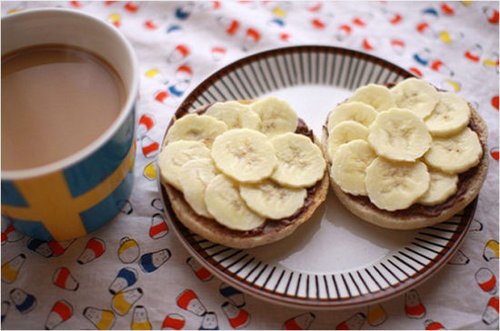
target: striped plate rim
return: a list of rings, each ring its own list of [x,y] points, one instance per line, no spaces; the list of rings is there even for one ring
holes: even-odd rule
[[[295,272],[278,265],[268,265],[243,250],[233,249],[209,242],[188,230],[177,218],[172,208],[167,194],[158,179],[158,186],[168,219],[180,241],[199,262],[223,281],[255,297],[274,303],[299,308],[322,309],[341,309],[383,301],[403,293],[420,284],[436,273],[454,254],[462,242],[473,218],[477,203],[477,198],[459,214],[450,220],[418,231],[411,244],[389,253],[385,258],[370,266],[336,274]],[[326,46],[295,46],[264,51],[238,60],[212,74],[194,89],[178,108],[176,115],[191,111],[206,103],[235,99],[250,99],[279,88],[305,84],[327,84],[351,89],[372,82],[381,84],[412,76],[409,72],[391,63],[368,54],[349,49]]]

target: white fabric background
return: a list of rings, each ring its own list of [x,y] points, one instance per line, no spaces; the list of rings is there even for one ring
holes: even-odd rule
[[[201,318],[178,307],[175,302],[177,295],[186,289],[194,290],[207,309],[216,313],[219,329],[231,328],[220,306],[226,300],[217,292],[221,282],[216,277],[205,283],[196,278],[186,261],[189,255],[172,232],[159,239],[152,239],[148,234],[152,215],[158,212],[150,203],[158,196],[156,181],[143,176],[144,167],[155,160],[156,153],[146,156],[141,152],[141,147],[161,140],[168,121],[183,97],[210,73],[239,58],[265,49],[296,44],[320,44],[340,46],[366,51],[408,69],[415,68],[423,74],[423,78],[441,88],[451,89],[453,84],[460,84],[460,94],[475,105],[489,126],[489,147],[498,149],[498,68],[482,64],[486,60],[498,61],[498,23],[489,23],[488,17],[498,6],[498,2],[456,2],[452,3],[422,2],[319,3],[313,2],[200,2],[192,3],[170,2],[75,2],[2,3],[2,15],[30,8],[61,6],[84,11],[111,23],[115,22],[136,50],[139,60],[141,77],[140,96],[137,106],[137,119],[143,114],[154,117],[155,125],[144,137],[139,137],[135,167],[136,181],[130,202],[134,211],[129,215],[121,214],[113,222],[87,237],[78,239],[59,257],[45,258],[27,248],[27,237],[14,242],[2,241],[2,264],[21,253],[26,254],[26,261],[13,284],[2,283],[2,301],[9,300],[10,289],[19,288],[37,297],[37,308],[22,316],[11,303],[1,328],[26,329],[43,328],[54,301],[65,299],[73,305],[73,316],[58,327],[66,329],[86,329],[95,327],[81,314],[87,306],[110,309],[112,297],[107,290],[119,269],[125,266],[117,257],[120,238],[128,235],[139,243],[141,254],[168,247],[173,255],[159,270],[149,274],[141,272],[136,263],[129,265],[139,271],[139,280],[133,287],[141,287],[145,294],[136,304],[144,306],[153,328],[158,329],[166,315],[177,312],[186,318],[186,328],[200,328]],[[489,173],[481,193],[475,218],[483,225],[482,231],[470,231],[459,253],[467,256],[468,264],[449,264],[436,276],[416,289],[427,312],[423,318],[413,320],[404,314],[404,296],[382,303],[388,319],[376,328],[364,322],[361,328],[400,329],[424,329],[426,320],[438,321],[448,329],[465,328],[498,328],[498,321],[488,326],[480,320],[491,295],[481,290],[475,279],[476,270],[483,267],[490,269],[498,277],[498,258],[487,261],[482,256],[486,241],[496,240],[498,248],[498,161],[491,157]],[[250,329],[278,329],[288,319],[304,312],[268,304],[247,295],[245,308],[251,315]],[[367,313],[367,307],[335,312],[314,312],[316,317],[310,327],[316,329],[331,329],[358,312]],[[103,256],[85,265],[76,264],[76,260],[91,236],[105,240],[106,250]],[[67,266],[81,285],[75,293],[55,287],[51,280],[53,271],[62,266]],[[171,96],[162,103],[155,100],[156,93],[179,83],[179,78],[184,78],[188,88],[181,97]],[[188,56],[179,61],[168,61],[178,44],[186,44],[190,51]],[[117,316],[114,329],[132,328],[133,309],[126,316]],[[241,25],[235,36],[225,33],[227,20],[237,19]],[[261,39],[255,44],[244,38],[248,27],[260,31]],[[348,23],[353,34],[339,41],[339,27]],[[480,50],[478,63],[468,60],[463,54],[470,49]],[[180,64],[192,68],[192,77],[175,75]],[[432,70],[430,63],[440,59],[444,64],[441,71]],[[427,22],[430,28],[420,34],[416,28],[420,22]],[[415,60],[415,53],[430,61],[425,66]],[[390,45],[393,39],[401,40],[405,47],[397,48]],[[190,13],[186,19],[181,19],[174,14],[179,10]],[[373,46],[373,51],[362,48],[364,39]],[[389,23],[399,13],[403,19],[397,24]],[[310,22],[315,19],[323,23],[323,28],[317,28]],[[212,53],[214,47],[224,48],[225,54]],[[155,68],[159,73],[152,78],[145,74]],[[365,27],[353,23],[355,17],[365,22]],[[145,28],[145,21],[151,21],[155,29]],[[283,19],[284,26],[276,25],[276,19]],[[496,109],[491,102],[497,96]],[[179,29],[167,33],[173,26]]]

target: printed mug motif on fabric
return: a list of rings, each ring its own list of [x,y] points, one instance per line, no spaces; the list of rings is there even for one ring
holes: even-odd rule
[[[20,240],[24,238],[25,236],[24,234],[18,231],[16,231],[13,225],[8,223],[5,218],[2,218],[2,223],[1,242],[2,246],[8,242],[15,242]],[[3,226],[4,224],[8,224],[5,229],[6,230],[3,230]]]
[[[489,70],[492,69],[494,69],[498,75],[499,71],[499,53],[495,51],[489,54],[490,55],[485,56],[482,62],[483,67]],[[498,111],[498,107],[496,107],[497,109]]]
[[[475,274],[475,279],[478,285],[483,291],[492,295],[495,295],[497,292],[497,280],[495,275],[490,269],[483,267],[479,268]]]
[[[119,200],[117,203],[118,206],[120,206],[120,212],[126,215],[129,215],[133,213],[133,207],[129,200]]]
[[[223,312],[232,328],[237,329],[243,328],[250,323],[250,314],[245,310],[236,306],[230,302],[226,301],[221,306]]]
[[[168,261],[171,256],[170,249],[162,249],[160,250],[144,254],[140,258],[139,263],[138,261],[140,267],[142,271],[146,273],[150,273],[155,271],[159,268],[166,262]]]
[[[136,2],[128,2],[123,6],[126,11],[130,13],[137,13],[139,9],[139,4]]]
[[[11,301],[17,310],[23,315],[28,313],[35,309],[37,305],[37,300],[35,296],[19,288],[15,288],[10,291],[9,295]]]
[[[462,250],[458,249],[456,253],[454,255],[449,261],[448,264],[453,265],[467,265],[470,261],[469,257],[468,257],[464,254]]]
[[[366,320],[366,315],[363,313],[359,312],[338,324],[336,327],[336,330],[359,330],[364,324]]]
[[[158,239],[163,237],[168,234],[169,230],[168,226],[166,222],[162,213],[155,213],[151,218],[151,225],[149,229],[149,236],[153,239]]]
[[[213,312],[207,312],[203,317],[199,330],[219,330],[217,315]]]
[[[212,59],[216,62],[220,61],[226,56],[227,50],[225,47],[221,46],[215,46],[211,48],[211,51]]]
[[[117,252],[119,260],[123,263],[128,264],[132,263],[138,259],[140,255],[140,249],[139,245],[136,240],[126,236],[120,239],[120,244]]]
[[[153,128],[155,124],[155,118],[153,114],[146,113],[148,114],[142,114],[139,119],[136,132],[137,138],[141,138]],[[146,74],[147,77],[149,72],[149,70]]]
[[[494,296],[489,299],[484,310],[482,317],[482,321],[487,325],[491,325],[498,322],[499,316],[499,298],[498,296]]]
[[[223,282],[220,286],[219,289],[219,293],[237,307],[240,308],[244,307],[246,303],[244,294],[240,291],[232,286],[229,285]]]
[[[130,287],[136,283],[138,279],[138,272],[134,269],[130,267],[124,267],[118,271],[117,276],[113,280],[108,289],[111,294],[115,295],[125,289]]]
[[[405,294],[405,304],[404,309],[407,317],[417,319],[423,318],[426,314],[426,309],[421,300],[416,290],[412,290]]]
[[[53,306],[47,317],[45,324],[45,330],[51,330],[57,327],[64,322],[70,319],[73,315],[73,307],[70,303],[65,300],[58,300]]]
[[[306,313],[300,314],[289,319],[284,322],[282,328],[284,330],[306,330],[310,329],[311,326],[316,317],[312,312],[308,312]]]
[[[130,326],[131,330],[152,330],[152,325],[149,319],[147,311],[145,307],[141,305],[137,305],[134,309],[133,311],[131,324]]]
[[[212,273],[198,262],[195,258],[189,256],[186,260],[186,264],[190,267],[193,272],[198,279],[204,282],[206,282],[212,279],[213,277]]]
[[[187,59],[191,53],[191,49],[188,45],[184,44],[179,44],[175,46],[175,47],[169,54],[167,58],[167,62],[172,63],[177,63],[179,62]]]
[[[157,141],[155,141],[147,135],[144,135],[140,141],[142,154],[145,158],[153,158],[159,153],[160,145]]]
[[[384,8],[382,8],[382,13],[383,15],[390,24],[394,26],[401,24],[404,20],[404,15],[403,17],[402,13],[391,10]]]
[[[172,314],[168,314],[164,319],[162,323],[161,328],[163,330],[180,330],[184,328],[186,322],[184,316],[183,316],[179,314],[176,313]]]
[[[57,269],[56,269],[53,275],[52,279],[52,283],[59,288],[71,291],[76,291],[79,287],[79,283],[72,274],[70,270],[66,267],[61,267]]]
[[[430,319],[426,319],[428,320],[424,321],[425,330],[446,330],[446,329],[440,322],[434,321]]]
[[[156,180],[158,175],[155,167],[155,163],[154,161],[150,161],[143,169],[143,177],[150,181],[152,181]]]
[[[86,264],[91,262],[103,255],[106,249],[106,243],[101,239],[97,238],[93,238],[89,239],[82,253],[78,258],[77,262],[80,264]]]
[[[381,304],[374,304],[376,305],[372,305],[368,306],[367,311],[367,323],[371,326],[378,326],[384,323],[387,319],[387,314],[385,310]]]
[[[49,246],[47,241],[45,241],[33,238],[30,238],[27,243],[27,248],[43,257],[47,258],[51,257],[53,253],[52,252]]]
[[[194,291],[190,289],[186,289],[181,293],[177,296],[176,301],[178,306],[183,309],[189,311],[195,315],[200,316],[206,315],[207,311],[205,307],[199,299],[197,295]]]
[[[499,244],[497,240],[492,239],[488,241],[487,241],[484,247],[483,252],[483,257],[486,261],[490,261],[495,259],[499,260]]]
[[[476,219],[473,219],[470,226],[469,227],[469,232],[481,232],[483,229],[483,223]]]
[[[21,253],[10,260],[2,264],[1,269],[1,280],[6,283],[9,284],[13,283],[18,277],[20,271],[26,260],[25,254]]]
[[[57,257],[63,254],[68,248],[72,243],[76,241],[76,239],[69,240],[65,241],[57,241],[55,240],[45,241],[33,238],[30,238],[27,243],[27,248],[32,251],[46,258]]]
[[[98,330],[111,330],[114,325],[116,318],[114,312],[110,310],[105,309],[101,309],[89,306],[84,309],[83,312],[84,317],[90,321]]]
[[[112,301],[112,308],[114,312],[121,316],[127,315],[133,305],[143,296],[143,292],[142,288],[136,288],[123,291],[119,292],[113,296]]]
[[[150,205],[155,209],[160,212],[164,212],[163,206],[161,200],[159,198],[155,198],[151,201]]]
[[[52,257],[56,257],[60,256],[65,253],[68,248],[77,240],[75,239],[71,240],[65,241],[60,241],[52,240],[48,242],[48,245],[52,253]]]
[[[499,108],[499,95],[496,95],[492,97],[491,102],[491,104],[498,112]]]
[[[490,149],[490,154],[492,158],[496,161],[500,160],[499,159],[499,149],[498,147],[494,147]]]
[[[499,13],[498,8],[490,7],[483,7],[483,13],[488,23],[492,24],[493,25],[498,25],[499,21]]]

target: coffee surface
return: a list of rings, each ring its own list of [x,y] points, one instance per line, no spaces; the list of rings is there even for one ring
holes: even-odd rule
[[[19,50],[2,57],[1,106],[1,152],[2,170],[21,170],[45,165],[65,158],[77,152],[98,138],[112,123],[117,117],[125,100],[125,90],[122,82],[113,68],[98,56],[81,49],[60,45],[44,45]]]

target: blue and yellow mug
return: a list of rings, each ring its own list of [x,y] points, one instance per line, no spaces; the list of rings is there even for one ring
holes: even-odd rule
[[[116,28],[92,16],[71,10],[61,9],[38,9],[10,15],[2,19],[2,55],[25,47],[46,44],[65,44],[82,48],[100,56],[113,66],[123,81],[126,91],[126,101],[118,116],[107,130],[92,143],[76,153],[62,160],[36,168],[23,170],[1,171],[1,190],[2,216],[13,221],[14,228],[28,235],[43,240],[67,240],[85,235],[97,229],[114,218],[130,195],[133,183],[133,167],[135,156],[135,106],[139,80],[137,60],[131,45]]]

